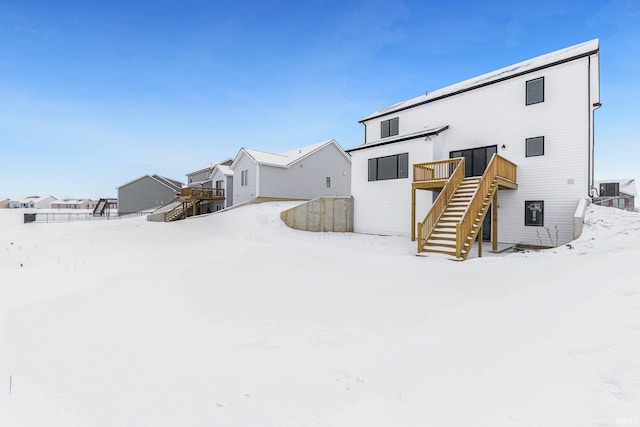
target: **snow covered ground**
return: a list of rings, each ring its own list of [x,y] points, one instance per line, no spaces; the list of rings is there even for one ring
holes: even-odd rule
[[[583,236],[569,245],[552,250],[478,258],[459,263],[438,258],[416,257],[414,245],[405,238],[333,233],[307,233],[289,229],[279,221],[279,212],[293,203],[266,203],[170,224],[146,222],[143,218],[91,223],[22,224],[22,211],[0,209],[0,426],[564,426],[611,426],[640,423],[640,282],[636,263],[640,261],[640,215],[607,208],[590,207]]]

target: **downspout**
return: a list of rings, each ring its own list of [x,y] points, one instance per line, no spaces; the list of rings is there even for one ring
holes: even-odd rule
[[[599,93],[598,96],[598,102],[592,102],[591,89],[591,82],[592,78],[591,67],[591,55],[588,58],[588,98],[590,103],[589,124],[589,140],[588,165],[589,169],[588,184],[588,189],[587,193],[589,198],[596,196],[594,193],[595,189],[594,173],[595,167],[595,111],[603,105],[599,101]],[[599,87],[599,80],[598,82],[598,89]],[[599,60],[598,65],[599,67]],[[599,79],[599,72],[598,77]]]

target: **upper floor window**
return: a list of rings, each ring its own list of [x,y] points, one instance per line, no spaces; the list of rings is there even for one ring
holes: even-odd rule
[[[530,105],[538,103],[544,102],[544,76],[536,79],[530,80],[526,82],[526,105]]]
[[[620,183],[617,182],[613,183],[600,183],[599,196],[602,197],[618,197],[619,195],[619,184]]]
[[[381,123],[381,138],[385,138],[391,136],[398,135],[399,131],[399,118],[397,117],[392,119],[383,121]]]
[[[241,173],[241,186],[247,186],[248,184],[248,170],[242,170]]]
[[[539,137],[529,138],[526,139],[526,157],[539,156],[544,155],[544,136]]]
[[[369,159],[368,162],[368,180],[371,181],[393,179],[404,178],[408,178],[408,153]]]
[[[331,188],[331,177],[326,177],[326,186],[327,188]]]

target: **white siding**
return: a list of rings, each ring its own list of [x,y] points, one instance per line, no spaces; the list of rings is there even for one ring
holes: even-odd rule
[[[267,197],[307,199],[323,196],[351,196],[351,163],[339,148],[332,144],[330,144],[285,168],[264,165],[260,165],[260,197]],[[327,177],[331,178],[331,187],[327,189],[326,182]]]
[[[257,191],[257,178],[258,180],[256,164],[246,153],[242,152],[231,167],[234,172],[233,200],[233,204],[238,204],[255,198],[260,196]],[[247,185],[243,186],[241,184],[241,175],[243,170],[248,170],[248,180]]]
[[[233,194],[230,194],[230,189],[232,192],[232,186],[228,185],[228,181],[233,180],[233,177],[225,175],[221,170],[216,168],[211,178],[211,184],[212,188],[216,188],[216,182],[222,179],[223,183],[223,187],[222,187],[225,191],[225,199],[222,204],[222,207],[225,208],[230,207],[233,203]]]
[[[537,244],[562,244],[572,239],[572,216],[579,199],[588,196],[591,105],[599,99],[597,91],[597,74],[592,73],[589,81],[589,69],[597,69],[597,54],[555,66],[368,121],[365,128],[366,142],[380,141],[380,121],[399,116],[400,135],[445,125],[449,125],[443,145],[432,147],[431,154],[410,155],[410,163],[448,158],[451,151],[497,144],[499,154],[517,164],[519,189],[515,191],[499,191],[499,240],[503,242]],[[410,212],[410,180],[366,183],[366,158],[379,157],[383,152],[391,154],[403,152],[423,153],[403,147],[423,144],[420,142],[390,144],[386,146],[353,152],[354,162],[353,194],[355,198],[354,226],[356,231],[375,233],[386,233],[406,229]],[[524,227],[524,204],[525,200],[545,200],[544,227]],[[544,103],[525,106],[525,82],[538,77],[545,77]],[[545,136],[544,156],[525,157],[525,138]],[[418,221],[427,212],[416,211]],[[391,208],[383,205],[391,202],[398,205]],[[385,194],[385,201],[378,199],[381,193]],[[375,215],[381,217],[375,220],[370,217]],[[559,229],[556,243],[556,225]]]
[[[433,146],[439,144],[444,138],[444,133],[425,141],[424,137],[419,139],[396,143],[352,152],[352,193],[354,197],[354,232],[389,235],[410,235],[411,229],[411,185],[413,178],[413,171],[412,164],[433,161]],[[373,181],[368,181],[368,159],[398,154],[409,153],[409,174],[408,178]],[[419,191],[417,195],[418,216],[424,216],[431,205],[432,197],[432,191]]]

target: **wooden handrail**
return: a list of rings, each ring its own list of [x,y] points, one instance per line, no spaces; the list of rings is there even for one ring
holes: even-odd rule
[[[432,232],[453,196],[457,188],[464,178],[465,162],[465,158],[457,158],[444,161],[427,163],[419,165],[414,165],[414,181],[416,166],[425,166],[425,169],[436,163],[439,164],[431,169],[440,173],[444,172],[442,165],[446,165],[448,169],[452,167],[448,180],[442,189],[425,218],[422,222],[418,223],[417,243],[418,247],[418,252],[422,251],[424,243]],[[444,178],[434,178],[437,179],[446,179]]]
[[[514,182],[516,182],[516,165],[498,154],[494,154],[481,179],[475,192],[460,221],[456,226],[456,255],[457,259],[466,258],[469,252],[469,249],[463,255],[462,251],[468,236],[470,236],[477,216],[481,209],[486,196],[490,193],[491,187],[498,177]],[[476,236],[469,242],[470,246],[480,233],[476,233]]]
[[[224,197],[224,189],[220,188],[189,187],[181,188],[180,195],[181,199],[207,199],[211,198]]]
[[[458,165],[463,158],[455,158],[418,164],[413,164],[413,182],[429,181],[434,180],[445,180],[450,178]]]

